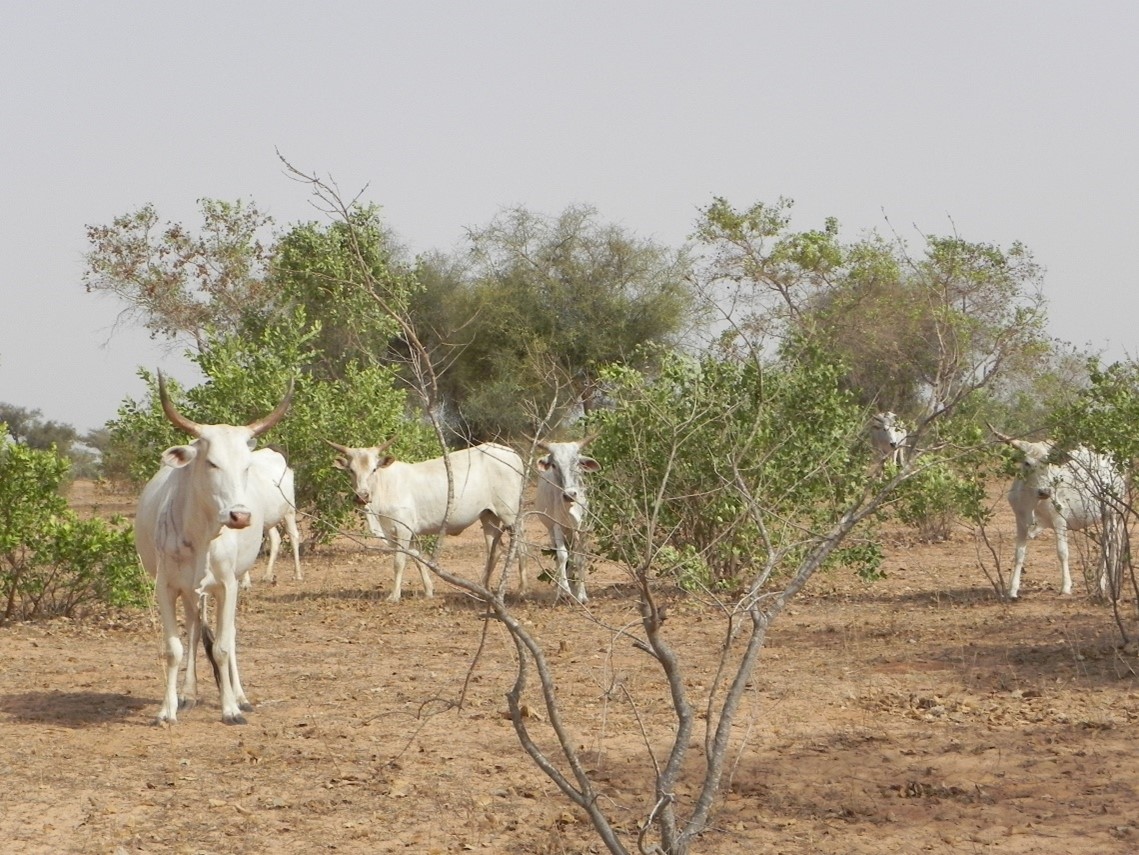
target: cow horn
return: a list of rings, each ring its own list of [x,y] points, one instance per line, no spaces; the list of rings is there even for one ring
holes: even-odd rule
[[[376,449],[378,454],[381,454],[387,450],[395,441],[397,437],[394,436],[390,438]]]
[[[282,401],[270,414],[263,418],[247,425],[254,437],[261,435],[276,425],[284,416],[290,405],[294,389],[294,380],[290,379],[288,389]]]
[[[158,371],[158,383],[160,400],[165,414],[169,421],[177,427],[194,437],[200,436],[202,426],[181,414],[170,399],[167,392],[162,372]]]
[[[599,433],[593,433],[589,434],[578,442],[579,449],[584,447],[599,437]]]
[[[329,440],[325,440],[326,443],[342,454],[348,454],[350,450],[348,447],[338,444]]]
[[[1005,443],[1012,444],[1016,441],[1014,438],[1000,432],[990,423],[986,421],[986,423],[993,435]]]

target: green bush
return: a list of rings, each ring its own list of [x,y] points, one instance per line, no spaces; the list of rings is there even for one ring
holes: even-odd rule
[[[67,478],[70,462],[54,453],[12,444],[0,451],[0,594],[3,621],[58,615],[72,616],[84,607],[99,604],[115,606],[141,605],[150,599],[150,585],[138,563],[132,532],[125,520],[80,519],[67,505],[59,490]]]
[[[842,369],[809,347],[773,365],[691,358],[675,354],[663,356],[659,373],[651,377],[629,369],[615,368],[607,374],[607,390],[619,405],[592,415],[588,431],[600,434],[590,449],[606,465],[606,476],[595,480],[591,489],[594,535],[603,554],[628,566],[663,566],[659,556],[675,554],[677,561],[665,561],[687,586],[698,585],[711,590],[732,590],[762,575],[797,565],[816,533],[827,530],[866,485],[864,412],[839,385]],[[880,557],[874,550],[854,549],[832,555],[832,564],[851,559],[865,575],[873,575]]]
[[[953,417],[934,424],[922,445],[936,450],[924,452],[915,462],[913,475],[899,486],[892,505],[894,516],[903,523],[915,529],[919,538],[927,542],[947,539],[958,520],[979,526],[987,522],[992,513],[987,504],[986,483],[1002,474],[1012,475],[1014,471],[1004,459],[1004,447],[986,446],[987,433],[977,409],[985,404],[984,397],[976,396],[963,402]]]

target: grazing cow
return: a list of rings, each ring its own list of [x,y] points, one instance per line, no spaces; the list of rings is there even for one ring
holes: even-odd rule
[[[278,527],[283,524],[290,538],[294,561],[294,578],[298,581],[304,580],[300,562],[300,536],[297,524],[294,473],[280,453],[272,449],[264,448],[253,452],[253,467],[250,471],[250,501],[256,501],[264,511],[264,527],[270,542],[267,568],[263,578],[270,582],[276,582],[274,569],[281,542],[281,535]],[[241,588],[250,588],[253,573],[245,573],[242,578]]]
[[[179,707],[191,708],[196,701],[196,646],[201,634],[218,685],[223,722],[234,724],[246,722],[241,712],[251,709],[240,682],[236,658],[236,607],[239,579],[256,560],[263,534],[263,509],[250,500],[247,485],[253,461],[253,441],[280,421],[290,404],[292,387],[272,414],[243,426],[199,424],[181,415],[169,399],[160,372],[159,393],[165,416],[177,427],[195,438],[192,444],[170,447],[161,456],[163,465],[141,492],[135,523],[136,547],[143,565],[156,581],[155,593],[163,628],[167,687],[157,721],[175,723]],[[177,695],[176,683],[183,650],[176,613],[178,599],[184,604],[188,641],[188,655],[181,699]],[[203,624],[198,602],[208,593],[216,599],[216,638]]]
[[[888,460],[899,466],[904,465],[905,461],[906,442],[908,435],[907,431],[896,414],[892,412],[880,412],[872,417],[869,424],[869,431],[872,446],[879,456],[880,461]]]
[[[572,595],[578,602],[584,603],[587,598],[582,562],[583,556],[574,551],[575,542],[586,522],[588,511],[588,500],[584,474],[601,470],[601,466],[595,459],[581,454],[582,448],[595,437],[588,437],[578,442],[538,442],[537,446],[548,453],[536,461],[539,476],[536,498],[536,510],[549,533],[556,556],[557,580],[560,590]]]
[[[1069,595],[1072,587],[1067,539],[1067,532],[1101,526],[1100,575],[1100,592],[1107,593],[1108,557],[1121,531],[1121,520],[1118,508],[1126,486],[1122,475],[1109,459],[1082,446],[1075,448],[1062,463],[1049,462],[1054,446],[1049,442],[1031,442],[1010,438],[989,426],[997,438],[1017,449],[1023,455],[1019,475],[1009,490],[1008,499],[1016,518],[1016,539],[1014,563],[1008,593],[1010,599],[1017,599],[1029,537],[1034,537],[1040,526],[1053,528],[1056,534],[1056,549],[1061,568],[1062,583],[1061,594]]]
[[[488,555],[483,582],[488,585],[497,547],[505,530],[512,530],[518,518],[523,485],[523,462],[518,454],[506,446],[488,443],[447,454],[453,486],[453,500],[449,509],[447,465],[442,457],[416,463],[401,462],[385,452],[395,438],[377,447],[351,448],[329,442],[342,456],[333,463],[353,476],[356,501],[363,506],[371,531],[394,545],[394,587],[387,600],[399,602],[410,540],[413,535],[457,535],[478,520],[482,524]],[[433,582],[427,566],[418,564],[426,596],[433,597]],[[520,588],[525,591],[525,576],[521,576]]]

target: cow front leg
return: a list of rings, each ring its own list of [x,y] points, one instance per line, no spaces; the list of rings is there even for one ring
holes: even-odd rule
[[[572,595],[580,603],[585,603],[588,599],[585,586],[584,575],[585,556],[574,547],[577,541],[576,535],[567,538],[568,554],[568,572]]]
[[[163,633],[163,652],[166,675],[164,699],[157,718],[157,723],[167,722],[176,723],[178,706],[177,687],[178,673],[183,654],[183,648],[176,616],[177,593],[161,583],[156,592]]]
[[[401,599],[403,575],[407,560],[407,550],[410,539],[401,538],[389,538],[388,542],[392,544],[395,548],[393,555],[393,589],[387,598],[387,602],[398,603]]]
[[[213,656],[218,680],[223,723],[230,724],[246,724],[234,685],[234,678],[236,674],[236,610],[238,585],[237,580],[230,576],[216,588],[217,608],[217,629],[213,652]]]
[[[1069,565],[1069,552],[1066,533],[1067,532],[1057,526],[1056,535],[1056,551],[1061,567],[1062,582],[1061,595],[1070,595],[1072,590],[1072,583]]]
[[[553,537],[555,556],[555,562],[559,592],[572,596],[568,579],[569,548],[561,527],[556,527],[553,532]]]
[[[202,621],[205,614],[205,598],[194,594],[183,594],[181,598],[184,606],[187,641],[185,669],[178,705],[180,710],[189,710],[194,708],[198,700],[197,671],[196,665],[198,646],[202,630]]]
[[[1026,557],[1027,541],[1027,534],[1018,533],[1014,555],[1014,564],[1010,580],[1008,594],[1009,599],[1018,599],[1021,576]]]

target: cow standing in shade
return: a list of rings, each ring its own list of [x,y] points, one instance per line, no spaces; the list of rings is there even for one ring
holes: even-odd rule
[[[601,466],[595,459],[582,455],[581,450],[595,437],[588,437],[578,442],[538,442],[536,446],[548,452],[535,463],[539,472],[536,500],[536,511],[548,530],[555,553],[557,580],[560,590],[569,594],[583,604],[587,597],[584,575],[584,556],[574,548],[586,524],[588,509],[588,499],[584,474],[600,471]]]
[[[357,502],[365,508],[366,519],[373,534],[393,544],[394,584],[388,601],[398,603],[412,535],[457,535],[478,520],[482,525],[488,554],[483,583],[488,584],[502,532],[513,529],[518,517],[523,485],[523,462],[518,454],[506,446],[488,443],[453,452],[446,456],[415,463],[402,462],[386,452],[395,438],[378,447],[352,448],[329,442],[341,455],[333,464],[351,474]],[[426,565],[418,563],[426,597],[433,597],[433,580]],[[453,486],[452,502],[448,503],[448,462]],[[519,587],[524,591],[526,578],[522,574]]]
[[[892,412],[881,412],[874,415],[871,419],[868,427],[872,446],[878,455],[880,461],[889,461],[898,466],[904,465],[908,433],[898,416]]]
[[[241,686],[236,659],[236,608],[239,580],[255,561],[263,538],[263,511],[247,494],[255,439],[278,423],[291,403],[292,387],[272,414],[243,426],[200,424],[183,417],[168,398],[163,377],[159,374],[159,395],[167,420],[196,439],[190,444],[166,448],[161,457],[163,465],[142,491],[135,522],[136,547],[143,565],[156,581],[155,593],[162,623],[167,685],[157,721],[175,723],[178,709],[192,707],[197,700],[196,655],[197,639],[201,636],[219,688],[222,721],[233,724],[246,722],[242,713],[252,709]],[[176,616],[177,600],[182,599],[188,639],[187,662],[181,697],[177,693],[177,677],[184,650]],[[202,623],[199,601],[208,593],[216,599],[216,637]]]

